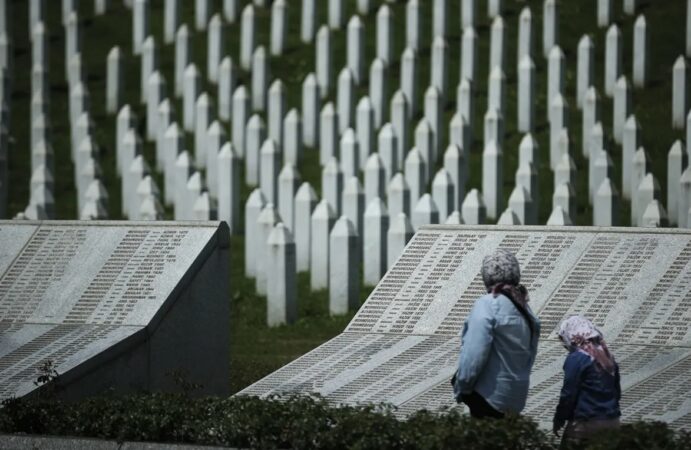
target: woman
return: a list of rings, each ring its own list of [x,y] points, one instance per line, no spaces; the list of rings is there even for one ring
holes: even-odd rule
[[[561,323],[558,336],[569,353],[564,363],[564,382],[553,422],[553,431],[557,436],[560,430],[568,420],[564,435],[564,440],[583,441],[593,433],[601,430],[618,428],[620,413],[619,401],[621,394],[619,368],[614,358],[609,351],[601,333],[587,318],[580,316],[571,316]]]
[[[526,288],[520,284],[520,269],[518,261],[511,252],[501,249],[483,259],[482,276],[488,293],[476,300],[462,330],[462,346],[460,351],[458,367],[453,383],[455,399],[468,405],[472,417],[481,418],[485,417],[500,418],[507,413],[520,413],[525,406],[529,385],[529,376],[536,355],[540,329],[540,324],[528,305],[529,298]]]

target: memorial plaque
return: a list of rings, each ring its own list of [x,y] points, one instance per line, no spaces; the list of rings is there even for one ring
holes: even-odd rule
[[[219,353],[228,355],[229,315],[227,275],[228,227],[217,223],[56,222],[0,221],[0,381],[0,398],[24,395],[32,391],[42,362],[51,361],[61,376],[66,395],[76,397],[95,392],[112,382],[116,389],[169,389],[174,380],[166,373],[176,370],[205,384],[206,392],[227,392],[228,358],[218,358]],[[210,376],[202,368],[220,374]]]
[[[530,292],[530,305],[542,322],[541,344],[531,378],[531,390],[524,413],[549,428],[563,380],[562,366],[567,352],[557,340],[556,329],[561,320],[571,314],[585,314],[602,329],[620,365],[622,377],[622,420],[664,420],[675,428],[691,429],[691,396],[687,387],[691,382],[691,236],[691,232],[677,229],[466,226],[430,226],[421,228],[342,334],[244,390],[240,394],[261,396],[276,393],[318,393],[334,403],[389,403],[397,407],[396,413],[402,417],[421,409],[436,410],[462,407],[454,403],[449,379],[456,368],[462,325],[475,300],[485,292],[480,270],[482,257],[500,247],[513,251],[521,263],[522,281]]]

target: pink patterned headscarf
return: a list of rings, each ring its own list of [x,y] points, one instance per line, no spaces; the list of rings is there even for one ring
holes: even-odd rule
[[[570,351],[579,351],[588,355],[603,369],[609,373],[614,375],[615,367],[615,360],[609,351],[602,334],[587,318],[579,315],[574,315],[562,321],[559,330],[559,335],[565,347]]]

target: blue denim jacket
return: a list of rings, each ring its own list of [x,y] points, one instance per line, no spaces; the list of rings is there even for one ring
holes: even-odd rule
[[[589,355],[579,351],[571,351],[564,362],[564,381],[554,419],[560,426],[567,420],[607,419],[620,417],[619,401],[621,394],[619,368],[615,364],[615,372],[613,376],[604,370],[600,369]]]
[[[532,338],[529,324],[507,296],[487,294],[477,299],[465,322],[462,333],[462,346],[460,352],[454,392],[456,399],[460,400],[461,394],[468,394],[475,390],[495,409],[502,412],[513,412],[518,413],[524,408],[528,392],[530,372],[536,356],[540,329],[540,322],[533,314],[530,308],[526,308],[534,323],[534,328]]]

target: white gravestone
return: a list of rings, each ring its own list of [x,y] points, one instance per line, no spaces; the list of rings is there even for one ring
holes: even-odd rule
[[[209,81],[216,84],[219,80],[219,70],[221,62],[225,55],[226,51],[225,47],[226,37],[226,28],[220,14],[215,14],[211,19],[209,23],[209,28],[207,36],[207,74]]]
[[[364,69],[366,65],[365,52],[365,44],[364,25],[358,15],[356,15],[349,20],[347,28],[347,48],[346,53],[347,67],[351,70],[355,84],[360,85],[364,79]]]
[[[338,146],[339,132],[338,127],[339,117],[335,110],[332,102],[328,102],[322,109],[319,119],[319,157],[320,165],[324,166],[331,158],[338,156]]]
[[[598,188],[594,198],[593,211],[593,226],[617,226],[619,223],[619,195],[614,185],[609,178],[606,178]]]
[[[617,81],[622,74],[622,41],[621,32],[617,25],[613,24],[607,31],[605,53],[605,67],[604,90],[607,97],[612,97],[614,92],[614,87]]]
[[[288,18],[288,5],[286,0],[276,0],[272,3],[271,10],[271,34],[270,38],[271,42],[270,49],[272,56],[279,56],[283,54],[286,42],[287,30],[288,26],[287,22]]]
[[[405,29],[406,33],[406,46],[417,52],[421,45],[421,8],[419,0],[408,0],[406,6],[406,25]]]
[[[268,273],[270,264],[267,244],[269,235],[277,223],[281,222],[281,218],[277,212],[273,203],[269,202],[265,206],[259,215],[255,226],[257,229],[255,247],[256,256],[255,277],[255,290],[260,295],[266,295],[268,290]]]
[[[267,268],[268,272],[267,307],[267,326],[274,326],[293,323],[297,318],[297,300],[296,249],[291,231],[282,223],[278,223],[270,233],[267,242],[268,252]]]
[[[360,287],[359,272],[360,250],[358,235],[351,221],[342,215],[334,225],[329,238],[329,245],[330,249],[329,256],[329,311],[331,315],[338,315],[345,314],[351,309],[359,307],[359,293]]]
[[[393,54],[393,16],[391,10],[388,5],[384,4],[378,10],[376,18],[376,52],[377,58],[383,60],[387,65],[392,62]]]
[[[322,171],[322,198],[327,201],[336,215],[341,215],[341,204],[344,179],[343,172],[337,158],[332,157],[325,165]]]
[[[408,47],[404,51],[401,57],[400,70],[400,88],[408,103],[407,118],[409,119],[417,113],[418,105],[418,87],[419,83],[418,76],[418,58],[416,52],[412,48]],[[393,99],[392,101],[392,114],[393,112]],[[435,53],[433,49],[433,58]],[[438,69],[431,68],[435,71]]]
[[[295,215],[294,219],[295,227],[294,237],[296,246],[297,262],[297,268],[298,272],[305,272],[309,270],[310,266],[311,238],[312,230],[311,226],[312,220],[312,214],[318,202],[318,199],[314,190],[308,182],[303,182],[296,194],[294,200],[294,211]]]
[[[191,36],[188,28],[186,24],[182,24],[176,33],[175,44],[175,92],[177,97],[184,96],[184,84],[185,70],[192,62],[192,54],[193,48]]]
[[[379,129],[389,116],[388,104],[389,96],[389,73],[388,68],[382,60],[377,58],[370,64],[369,89],[369,96],[372,104],[374,125],[375,129]]]
[[[387,187],[387,195],[389,210],[392,217],[401,213],[408,215],[410,212],[410,189],[405,179],[404,175],[400,172],[397,172],[391,179]]]
[[[315,57],[316,75],[320,91],[320,95],[322,99],[327,97],[332,86],[333,72],[331,37],[331,32],[328,26],[324,25],[317,31],[315,51],[316,53]]]
[[[266,139],[261,147],[260,154],[260,177],[259,181],[260,187],[268,202],[278,205],[278,177],[280,169],[281,155],[274,141],[270,139]]]
[[[278,205],[279,213],[283,220],[283,223],[293,232],[295,229],[295,206],[294,202],[296,193],[301,181],[300,176],[295,166],[290,163],[286,163],[278,176]]]
[[[648,79],[649,65],[649,43],[647,31],[647,23],[644,15],[640,15],[635,21],[633,35],[633,85],[638,88],[645,88]]]
[[[243,10],[241,18],[240,41],[240,65],[243,70],[249,71],[251,68],[253,54],[255,50],[256,41],[255,18],[255,12],[252,4],[248,4]]]
[[[286,88],[282,81],[277,79],[270,86],[268,94],[268,136],[277,144],[278,148],[283,148],[283,123],[286,110]]]
[[[331,249],[329,237],[337,216],[327,200],[324,199],[315,207],[311,217],[311,235],[310,258],[310,286],[312,291],[323,289],[329,287],[329,266]]]
[[[358,236],[358,240],[361,240],[363,229],[363,218],[365,205],[364,200],[364,194],[363,189],[357,177],[353,176],[345,180],[344,187],[342,191],[342,198],[341,202],[342,206],[342,215],[349,218]]]
[[[399,213],[395,216],[391,215],[390,225],[387,234],[387,266],[388,268],[392,267],[402,253],[407,243],[413,236],[415,232],[406,214],[404,213]]]
[[[688,73],[687,66],[684,56],[679,56],[675,62],[672,71],[672,127],[675,129],[684,129],[685,121],[688,110]]]
[[[296,166],[302,161],[303,153],[303,134],[302,136],[303,124],[299,112],[296,108],[292,108],[286,115],[283,121],[283,136],[282,140],[283,144],[283,150],[284,164],[289,162]]]
[[[384,203],[379,197],[375,197],[369,202],[364,214],[363,247],[363,281],[365,285],[373,286],[377,284],[386,272],[387,266],[387,232],[389,229],[389,217],[388,212]]]
[[[227,56],[223,58],[219,67],[218,84],[218,116],[220,120],[227,122],[232,119],[232,99],[234,91],[236,87],[237,79],[237,70],[231,57]]]
[[[680,180],[683,173],[688,166],[688,155],[682,141],[678,140],[672,146],[668,154],[667,163],[667,210],[670,224],[674,225],[678,223],[680,195]]]
[[[366,161],[364,172],[364,181],[365,205],[368,205],[376,198],[384,199],[386,192],[386,182],[388,181],[383,163],[378,153],[373,153]]]
[[[231,127],[232,141],[240,159],[246,158],[246,138],[245,134],[250,111],[250,103],[249,94],[245,86],[241,85],[235,89],[232,99],[232,122]]]
[[[122,101],[124,90],[123,56],[119,47],[115,46],[109,51],[107,59],[106,96],[106,111],[112,114],[116,113],[122,105]]]
[[[244,228],[245,232],[245,277],[255,277],[256,271],[256,264],[257,253],[256,253],[258,234],[257,220],[259,215],[266,205],[266,200],[259,188],[255,188],[250,194],[245,204],[245,224]]]
[[[321,106],[319,88],[314,73],[309,73],[305,79],[302,86],[302,103],[303,127],[302,135],[304,145],[308,147],[314,147],[317,143],[320,134],[319,117]]]
[[[595,53],[593,41],[589,35],[583,35],[579,41],[578,47],[577,68],[577,84],[576,103],[578,108],[582,109],[587,91],[594,83],[594,61]]]
[[[464,223],[470,225],[475,225],[484,224],[486,220],[486,207],[481,193],[476,189],[471,189],[468,193],[463,201],[461,210]]]
[[[547,58],[552,48],[558,44],[559,36],[559,9],[557,0],[545,0],[543,6],[543,54],[545,58]]]
[[[260,152],[266,138],[266,130],[265,125],[262,119],[259,115],[255,114],[248,120],[245,135],[245,181],[247,185],[252,186],[258,185],[260,181]]]
[[[439,219],[438,218],[439,223],[445,223],[449,214],[456,209],[455,204],[454,185],[448,172],[444,168],[440,168],[434,178],[432,184],[432,197],[438,209]]]
[[[252,58],[251,78],[252,96],[252,107],[254,111],[265,111],[267,102],[267,94],[269,83],[271,77],[269,59],[264,46],[258,46],[254,52]]]
[[[353,74],[349,68],[345,67],[339,74],[337,86],[337,100],[338,124],[338,132],[342,133],[347,129],[351,127],[354,114],[354,97],[355,86]]]

